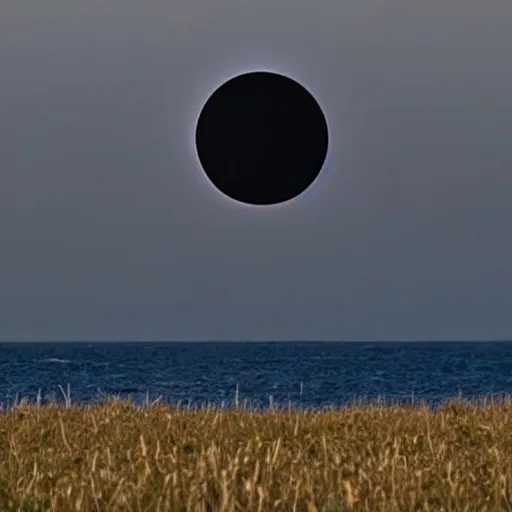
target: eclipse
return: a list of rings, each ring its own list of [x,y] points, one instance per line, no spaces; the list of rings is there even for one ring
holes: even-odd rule
[[[328,148],[328,129],[326,119],[318,103],[309,91],[291,78],[275,73],[261,71],[243,74],[230,79],[213,92],[204,105],[197,120],[195,139],[197,154],[201,165],[209,180],[220,192],[239,202],[255,205],[271,205],[285,202],[302,194],[317,178],[326,159]]]

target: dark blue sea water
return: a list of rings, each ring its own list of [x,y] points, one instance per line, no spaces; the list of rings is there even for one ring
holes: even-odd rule
[[[188,404],[194,407],[209,404],[232,406],[238,386],[238,402],[254,408],[267,407],[271,400],[278,405],[312,407],[348,405],[359,400],[380,400],[403,403],[424,401],[435,407],[447,399],[459,396],[470,399],[492,394],[497,397],[512,393],[512,343],[326,343],[313,342],[231,343],[206,342],[202,343],[0,343],[0,402],[5,409],[24,396],[34,403],[39,390],[43,403],[50,399],[62,400],[63,396],[58,386],[70,387],[73,402],[85,405],[101,398],[102,394],[115,394],[141,404],[161,396],[163,402]]]

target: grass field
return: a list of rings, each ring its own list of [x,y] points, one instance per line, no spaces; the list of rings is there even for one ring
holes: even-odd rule
[[[264,411],[205,408],[197,410],[157,404],[137,407],[130,402],[112,399],[87,408],[74,406],[68,398],[65,404],[33,405],[19,404],[0,414],[0,511],[58,511],[282,511],[334,512],[363,511],[448,511],[495,512],[512,510],[512,400],[484,401],[474,405],[460,400],[448,403],[435,412],[425,406],[357,405],[344,409],[315,411],[274,408]]]

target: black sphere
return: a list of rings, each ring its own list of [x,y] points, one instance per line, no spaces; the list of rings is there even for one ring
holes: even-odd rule
[[[198,118],[196,130],[196,147],[199,160],[207,176],[216,188],[231,198],[240,202],[256,205],[268,205],[281,203],[296,197],[306,190],[318,176],[325,161],[328,148],[328,131],[326,119],[316,100],[305,88],[290,78],[270,72],[252,72],[235,77],[222,85],[209,97]]]

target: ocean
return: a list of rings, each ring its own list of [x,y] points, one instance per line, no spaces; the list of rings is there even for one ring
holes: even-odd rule
[[[24,397],[30,402],[64,401],[64,395],[59,387],[70,390],[72,402],[84,405],[92,404],[106,395],[116,395],[139,404],[158,399],[165,403],[197,407],[211,405],[228,407],[235,405],[257,409],[275,406],[318,408],[344,406],[360,401],[380,401],[403,404],[423,401],[435,409],[446,400],[459,397],[472,400],[491,395],[498,398],[512,393],[512,342],[403,342],[362,343],[306,342],[221,342],[141,343],[137,342],[113,343],[0,343],[0,403],[4,411]]]

